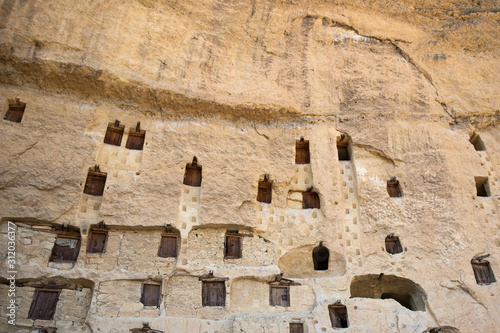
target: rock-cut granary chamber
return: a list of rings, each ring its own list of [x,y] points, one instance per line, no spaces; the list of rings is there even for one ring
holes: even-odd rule
[[[255,0],[131,1],[4,0],[0,2],[0,332],[117,333],[141,332],[186,333],[294,333],[307,332],[440,333],[500,332],[500,128],[500,30],[500,8],[495,1]]]

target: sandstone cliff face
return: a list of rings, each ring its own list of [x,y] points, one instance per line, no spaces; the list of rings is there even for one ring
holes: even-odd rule
[[[346,306],[350,332],[424,332],[438,326],[445,332],[498,332],[500,301],[498,283],[477,285],[470,259],[486,253],[493,272],[500,275],[500,230],[499,29],[500,8],[496,2],[368,1],[128,1],[87,2],[5,0],[0,7],[0,82],[2,119],[17,97],[27,105],[21,123],[1,120],[0,207],[2,242],[7,237],[9,220],[15,222],[18,290],[16,302],[18,328],[7,324],[7,285],[2,284],[0,331],[28,332],[27,326],[58,327],[57,332],[128,332],[147,320],[152,328],[166,332],[289,332],[292,324],[302,324],[305,332],[334,332],[329,311],[337,301]],[[64,286],[52,320],[32,320],[31,303],[41,285]],[[64,225],[71,225],[81,233],[78,258],[73,262],[55,262],[50,255]],[[83,194],[89,168],[97,164],[107,176],[103,197]],[[203,285],[215,279],[224,285],[225,306],[203,306]],[[105,253],[89,253],[87,249],[93,229],[103,220],[107,232]],[[241,237],[242,259],[225,259],[225,233],[238,230]],[[201,188],[183,184],[185,169],[195,155],[203,171]],[[174,257],[160,258],[161,238],[169,229],[178,237],[178,252]],[[107,128],[116,118],[126,127],[120,146],[103,143]],[[139,121],[146,132],[143,150],[129,150],[125,143]],[[321,240],[329,250],[328,270],[315,270],[312,255]],[[268,172],[272,183],[272,203],[257,202],[258,183]],[[275,306],[269,298],[274,283],[289,290],[289,306]],[[143,285],[161,285],[159,307],[144,304]],[[296,142],[302,137],[309,141],[310,163],[295,164]],[[319,196],[320,208],[302,209],[302,193],[311,188]],[[399,237],[403,252],[389,255],[384,242],[390,232]],[[394,175],[399,181],[402,198],[389,197],[386,182]],[[0,249],[2,283],[8,276],[6,241]],[[339,139],[348,142],[349,161],[339,160]],[[478,195],[477,184],[485,183],[488,196]],[[478,151],[472,143],[479,136],[482,146]]]

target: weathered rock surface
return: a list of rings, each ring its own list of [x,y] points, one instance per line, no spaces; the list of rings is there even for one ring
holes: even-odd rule
[[[289,332],[289,323],[302,323],[306,332],[334,332],[328,308],[339,300],[347,309],[350,332],[425,332],[434,327],[442,327],[442,332],[500,332],[500,300],[498,283],[477,285],[470,260],[485,253],[497,280],[500,273],[500,164],[499,33],[500,5],[493,1],[261,1],[67,1],[5,0],[0,6],[0,102],[2,119],[16,98],[27,104],[21,123],[0,120],[2,155],[0,162],[1,273],[0,332],[30,332],[29,326],[59,327],[57,332],[128,332],[148,321],[152,328],[166,332]],[[8,325],[8,221],[15,221],[18,292],[16,302],[19,328]],[[57,236],[54,227],[69,224],[82,232],[78,258],[75,262],[54,262],[50,259]],[[28,319],[36,286],[65,285],[52,321]],[[202,304],[203,280],[211,270],[216,278],[224,278],[225,306],[207,307]],[[270,285],[281,273],[298,284],[289,285],[289,307],[270,305]],[[103,197],[83,194],[88,170],[96,164],[107,174]],[[90,230],[103,220],[108,230],[105,253],[87,253]],[[177,257],[158,257],[162,234],[174,228],[179,236]],[[242,235],[242,259],[225,259],[225,233],[236,230]],[[201,188],[183,184],[184,171],[195,155],[203,171]],[[103,143],[107,125],[118,119],[126,127],[120,147]],[[142,304],[143,284],[161,283],[160,307]],[[128,150],[125,143],[139,120],[146,133],[144,150]],[[312,251],[321,241],[329,249],[328,270],[314,270]],[[302,136],[310,143],[310,163],[295,165],[295,142]],[[256,202],[258,184],[268,172],[272,183],[272,203]],[[302,209],[302,193],[310,188],[319,195],[321,208]],[[389,255],[383,242],[390,232],[399,237],[404,252]],[[386,187],[391,176],[398,176],[403,198],[389,197]],[[351,161],[339,161],[337,143],[345,133]],[[485,149],[477,151],[470,141],[472,133],[480,136]],[[479,196],[475,183],[486,180],[488,196]],[[366,290],[354,282],[366,281]]]

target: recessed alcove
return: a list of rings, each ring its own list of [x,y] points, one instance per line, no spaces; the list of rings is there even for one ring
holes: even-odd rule
[[[402,197],[402,193],[400,185],[399,180],[397,180],[395,176],[393,177],[391,177],[387,182],[387,191],[390,197]]]
[[[490,189],[488,179],[488,177],[475,177],[476,191],[477,196],[480,197],[489,197],[490,195]]]
[[[352,159],[351,158],[349,150],[349,139],[345,134],[341,134],[337,139],[337,147],[338,157],[339,161],[349,161]]]
[[[345,274],[346,270],[346,259],[342,254],[328,249],[327,246],[321,245],[320,247],[317,243],[314,245],[300,247],[287,252],[279,259],[278,264],[279,269],[291,278],[310,278],[332,276],[341,276]],[[316,268],[323,268],[321,269],[315,270],[314,256],[314,249],[319,247],[318,251],[322,256],[317,256],[317,262]],[[328,262],[324,261],[328,255]],[[323,259],[322,263],[318,259]],[[324,247],[328,252],[328,254],[323,248]]]
[[[85,185],[84,189],[84,193],[89,195],[96,196],[102,196],[104,191],[107,175],[106,173],[100,171],[98,164],[92,168],[89,168]]]
[[[392,275],[376,274],[367,274],[369,275],[355,276],[353,279],[350,286],[351,298],[359,297],[360,298],[387,299],[393,299],[411,311],[425,311],[427,296],[422,287],[410,280]]]
[[[328,267],[330,252],[327,247],[323,246],[323,242],[320,242],[318,246],[313,249],[312,253],[314,268],[314,270],[319,271],[323,271],[328,270]]]
[[[348,315],[346,306],[342,304],[338,301],[337,303],[329,305],[328,307],[331,324],[333,328],[348,328],[349,326]]]
[[[272,183],[269,179],[269,174],[265,174],[263,180],[259,180],[258,187],[257,200],[258,202],[267,203],[271,203],[272,199]]]
[[[26,106],[26,103],[21,102],[18,97],[13,101],[9,101],[9,106],[7,111],[4,117],[4,119],[9,121],[14,122],[20,123],[23,117]]]
[[[479,135],[480,134],[473,134],[470,138],[470,142],[474,147],[476,151],[485,151],[486,149],[486,148],[483,141]]]
[[[397,254],[403,252],[403,249],[398,236],[394,236],[394,234],[389,234],[385,239],[385,247],[387,252],[391,254]]]

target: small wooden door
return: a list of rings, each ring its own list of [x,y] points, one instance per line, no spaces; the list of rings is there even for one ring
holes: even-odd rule
[[[489,262],[487,261],[481,261],[479,262],[477,261],[472,263],[472,265],[476,281],[479,284],[489,284],[497,281],[494,276],[494,275]]]
[[[226,235],[225,244],[225,258],[228,259],[232,259],[241,258],[241,236]]]
[[[162,235],[160,247],[159,252],[159,256],[162,257],[177,257],[177,253],[178,239],[177,235],[173,234],[171,235]]]
[[[271,285],[270,288],[270,305],[273,306],[279,306],[288,307],[290,303],[289,292],[289,286],[281,286]]]
[[[119,146],[121,145],[122,138],[124,130],[124,126],[120,125],[117,126],[113,123],[109,123],[107,129],[106,134],[104,139],[104,143],[112,145]]]
[[[296,143],[296,155],[295,164],[309,164],[310,162],[310,158],[309,141],[305,141],[297,140]]]
[[[78,256],[80,247],[80,238],[62,236],[58,236],[54,244],[52,251],[51,256],[49,260],[52,262],[75,262]]]
[[[343,305],[330,305],[328,308],[332,326],[334,328],[347,328],[348,326],[348,321],[347,308]]]
[[[318,194],[314,192],[303,192],[303,209],[320,208],[320,202]]]
[[[201,186],[202,178],[202,170],[201,166],[188,164],[187,163],[184,177],[183,184],[191,186],[197,186],[197,187]]]
[[[403,252],[402,246],[397,236],[391,237],[387,236],[389,237],[386,237],[385,242],[386,251],[391,254],[395,254]]]
[[[107,175],[106,173],[97,172],[95,171],[89,170],[84,189],[84,193],[87,194],[95,196],[102,196],[105,188],[105,186]]]
[[[289,325],[290,329],[290,333],[303,333],[303,324],[301,323],[290,323]]]
[[[4,118],[6,120],[14,122],[21,122],[24,113],[25,107],[26,106],[22,104],[20,105],[11,104]]]
[[[272,183],[264,180],[265,181],[259,181],[258,188],[257,201],[265,203],[271,203],[272,197]]]
[[[141,303],[142,303],[146,306],[159,306],[161,291],[161,285],[157,284],[145,284],[147,283],[143,284],[143,290],[141,298]]]
[[[225,282],[223,281],[203,281],[202,290],[202,306],[225,306],[225,295],[226,297]]]
[[[402,197],[402,195],[399,184],[399,181],[395,180],[397,181],[388,181],[387,184],[387,190],[390,197]]]
[[[34,296],[29,312],[28,318],[33,319],[48,320],[52,320],[56,310],[57,303],[59,298],[60,290],[52,290],[36,289]]]
[[[143,148],[145,140],[145,131],[135,132],[130,131],[128,136],[126,144],[126,148],[128,149],[135,150],[143,150]]]
[[[104,251],[107,238],[107,233],[102,231],[99,232],[91,230],[91,232],[88,239],[87,250],[88,253],[103,253]]]

